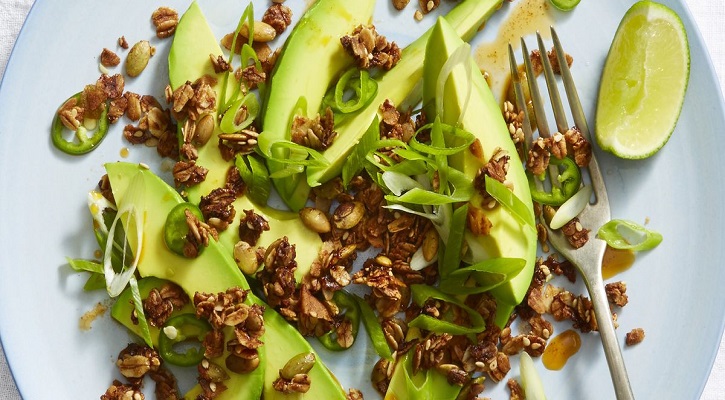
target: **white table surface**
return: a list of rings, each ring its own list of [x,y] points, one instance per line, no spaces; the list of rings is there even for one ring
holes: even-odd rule
[[[686,0],[703,36],[718,74],[721,87],[725,87],[725,23],[725,0]],[[34,0],[0,0],[0,75],[2,75],[15,39]],[[725,399],[725,340],[721,345],[710,376],[701,398],[703,400]],[[17,391],[0,344],[0,400],[19,400],[20,396]],[[608,1],[606,0],[584,0],[588,1]]]

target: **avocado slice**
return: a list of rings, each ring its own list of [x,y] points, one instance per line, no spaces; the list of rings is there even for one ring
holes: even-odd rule
[[[353,64],[353,59],[346,54],[341,45],[339,39],[352,31],[357,25],[370,23],[375,5],[375,0],[318,0],[305,14],[294,28],[287,40],[272,73],[264,105],[263,133],[260,137],[260,148],[263,154],[284,157],[286,151],[279,149],[272,149],[271,144],[280,140],[290,140],[290,126],[301,97],[305,100],[306,108],[301,111],[311,118],[319,112],[326,90],[341,73]],[[310,189],[301,173],[273,180],[280,196],[292,210],[300,210],[306,203]],[[279,171],[285,168],[285,164],[268,160],[268,167],[271,174]]]
[[[197,259],[187,259],[172,252],[166,247],[163,237],[163,228],[168,212],[183,200],[179,194],[151,171],[137,164],[119,163],[105,164],[117,204],[122,204],[126,190],[134,179],[140,174],[143,180],[145,209],[136,211],[144,214],[143,243],[141,257],[137,268],[142,277],[151,276],[177,283],[191,298],[197,292],[220,292],[235,286],[248,289],[248,283],[223,245],[212,240]],[[262,339],[265,343],[260,352],[260,367],[252,374],[244,375],[229,373],[231,379],[223,383],[231,389],[225,391],[222,398],[259,399],[262,392],[266,392],[264,398],[345,399],[345,393],[333,375],[322,363],[318,355],[316,364],[309,373],[312,384],[309,391],[303,395],[284,395],[273,390],[271,384],[278,376],[278,372],[292,356],[304,352],[314,352],[309,343],[290,325],[270,307],[251,293],[247,301],[262,305],[266,308],[264,316],[265,324],[265,333]]]
[[[189,81],[193,81],[205,75],[218,77],[217,85],[213,88],[219,93],[218,87],[223,83],[222,75],[216,75],[209,60],[209,54],[222,54],[222,50],[196,0],[182,16],[177,27],[169,55],[169,78],[173,89]],[[262,233],[256,245],[264,247],[286,235],[290,243],[306,251],[298,251],[296,259],[298,266],[295,272],[296,281],[300,282],[316,259],[323,243],[318,234],[308,229],[299,219],[297,213],[281,211],[267,206],[254,204],[244,195],[233,203],[238,217],[243,211],[252,209],[269,221],[270,230]],[[220,132],[217,119],[215,119],[215,131],[210,142],[198,149],[198,164],[209,170],[206,179],[201,183],[186,190],[190,201],[197,204],[203,196],[215,189],[225,185],[227,171],[234,164],[223,159],[216,145],[216,138]],[[219,240],[231,255],[238,240],[236,224],[220,233]],[[227,93],[233,93],[234,79],[229,79]]]
[[[450,24],[440,17],[433,29],[427,47],[424,69],[424,109],[431,120],[436,117],[436,95],[443,96],[443,112],[439,116],[442,122],[454,125],[460,122],[460,127],[474,134],[481,144],[483,156],[479,158],[470,151],[463,151],[449,157],[449,164],[462,171],[472,180],[498,148],[505,150],[511,158],[506,179],[513,184],[513,193],[526,205],[533,221],[533,205],[523,165],[520,161],[497,103],[473,58],[469,58],[473,72],[469,82],[463,64],[454,67],[448,78],[442,94],[436,94],[438,76],[444,64],[454,51],[464,44]],[[537,245],[535,231],[528,226],[523,226],[502,206],[490,210],[482,206],[482,195],[476,191],[468,206],[480,208],[492,224],[491,233],[485,236],[475,235],[467,230],[466,237],[470,247],[475,244],[484,254],[477,254],[478,259],[472,259],[473,264],[486,258],[505,257],[525,259],[526,265],[516,277],[491,291],[500,305],[496,320],[500,325],[508,319],[510,309],[522,301],[528,289],[533,272]],[[467,111],[463,108],[470,90]],[[461,112],[463,116],[459,122]]]
[[[405,48],[402,52],[400,61],[395,67],[376,78],[378,85],[377,95],[368,106],[358,111],[339,126],[335,128],[338,134],[336,141],[322,154],[330,163],[324,167],[313,167],[307,168],[307,180],[310,187],[326,182],[340,174],[345,161],[377,115],[379,107],[387,98],[398,106],[404,102],[414,105],[421,101],[421,93],[416,88],[423,76],[423,64],[427,43],[431,33],[430,28],[426,33]],[[503,0],[465,0],[448,13],[445,18],[454,27],[456,34],[465,40],[470,40],[489,16],[501,6]]]

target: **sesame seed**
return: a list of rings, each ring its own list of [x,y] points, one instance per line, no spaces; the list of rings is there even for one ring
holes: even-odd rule
[[[525,347],[527,347],[531,345],[530,339],[529,339],[526,337],[524,337],[522,341]]]
[[[429,0],[426,6],[428,11],[430,11],[434,8],[435,4],[432,0]]]

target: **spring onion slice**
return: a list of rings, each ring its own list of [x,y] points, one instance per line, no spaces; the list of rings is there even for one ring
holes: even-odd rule
[[[254,26],[254,14],[253,5],[251,1],[245,9],[240,18],[232,39],[230,55],[228,61],[229,65],[232,65],[234,58],[237,40],[241,30],[246,21],[247,24],[248,32],[253,32]],[[225,74],[219,98],[220,102],[219,110],[221,111],[226,110],[226,90],[231,72],[227,71]],[[248,43],[250,47],[253,43],[253,35],[249,34]]]
[[[378,355],[382,358],[392,360],[392,354],[384,333],[375,313],[369,304],[363,299],[357,295],[351,294],[350,296],[355,300],[360,310],[363,324]]]
[[[409,327],[414,327],[436,333],[447,333],[455,335],[462,335],[473,334],[481,332],[485,329],[485,322],[480,314],[475,310],[467,306],[461,301],[430,286],[423,284],[415,284],[411,286],[411,292],[413,300],[418,306],[422,306],[428,299],[434,299],[443,301],[458,307],[467,313],[469,318],[470,326],[464,326],[449,321],[438,319],[428,315],[423,314],[419,315],[409,322]]]
[[[335,111],[344,114],[349,114],[359,110],[369,104],[377,93],[378,86],[376,81],[370,78],[369,72],[364,70],[360,70],[356,67],[352,67],[343,74],[334,86],[334,91],[325,97],[323,101]],[[351,91],[356,94],[352,99],[345,100],[346,95]]]
[[[108,229],[105,222],[103,211],[108,208],[114,210],[117,208],[98,191],[92,191],[88,193],[87,200],[88,207],[94,222],[94,228],[98,229],[102,234],[108,235]]]
[[[448,277],[441,279],[439,290],[446,293],[465,295],[485,292],[491,290],[515,277],[525,267],[526,263],[525,259],[515,258],[505,258],[501,257],[484,260],[473,265],[452,271]],[[467,286],[466,283],[472,277],[476,284],[475,286]]]
[[[546,396],[544,390],[542,381],[538,373],[531,357],[525,351],[520,353],[520,373],[522,381],[522,387],[525,393],[526,399],[531,400],[546,400]]]
[[[268,156],[267,159],[278,163],[305,167],[311,166],[323,168],[330,163],[321,153],[315,150],[288,140],[278,140],[270,145],[271,150],[280,149],[285,150],[289,152],[287,157],[282,157]],[[269,176],[272,178],[276,178],[279,176]]]
[[[110,297],[117,297],[127,285],[135,272],[142,252],[144,219],[143,212],[145,208],[143,203],[145,188],[144,175],[139,171],[126,189],[123,204],[119,206],[119,210],[109,230],[103,261],[106,287]],[[114,240],[117,232],[116,227],[120,220],[125,228],[126,233],[123,244],[121,271],[117,273],[113,267],[112,258],[114,247]],[[129,246],[135,255],[131,261],[127,260]]]
[[[410,147],[420,152],[435,155],[449,156],[460,152],[468,148],[475,140],[475,134],[456,127],[440,122],[437,117],[435,122],[427,124],[420,128],[410,142]],[[428,145],[417,140],[417,133],[430,128],[432,134],[439,132],[451,138],[457,139],[456,142],[461,144],[454,146],[444,144],[446,143]]]
[[[376,150],[375,145],[380,137],[379,130],[379,117],[376,116],[368,129],[363,135],[357,145],[353,149],[349,157],[348,157],[343,165],[342,172],[342,178],[344,187],[347,187],[353,177],[364,169],[367,155],[370,152]]]
[[[258,205],[266,205],[270,196],[271,186],[271,182],[268,171],[264,163],[255,156],[250,154],[245,156],[241,155],[237,155],[235,159],[235,165],[239,171],[240,175],[246,186],[246,194],[252,202]]]
[[[525,204],[510,190],[500,182],[486,175],[485,182],[486,190],[490,195],[510,212],[523,225],[534,229],[535,224],[533,215]]]
[[[445,246],[439,268],[441,279],[445,279],[449,275],[460,267],[462,247],[463,245],[466,220],[468,213],[468,204],[456,209],[453,213],[451,224],[451,229],[448,238],[445,242]]]
[[[616,219],[608,222],[599,229],[597,234],[598,238],[606,241],[609,246],[618,249],[627,249],[635,251],[641,251],[653,249],[659,245],[663,240],[663,236],[658,232],[649,230],[642,226],[634,222],[626,220]]]
[[[423,253],[423,248],[421,245],[412,256],[409,264],[410,264],[411,269],[419,271],[433,264],[438,261],[438,255],[437,253],[433,256],[431,260],[426,260]]]
[[[93,273],[104,274],[104,269],[103,264],[96,262],[88,260],[80,259],[73,259],[67,258],[68,263],[71,268],[75,271],[79,272],[84,271]]]
[[[224,133],[233,133],[238,132],[252,124],[259,114],[261,108],[258,100],[255,94],[250,93],[242,98],[235,101],[224,114],[219,124],[220,130]],[[239,112],[243,107],[246,107],[247,116],[244,120],[237,124],[235,121]]]
[[[436,111],[437,115],[443,115],[443,104],[445,85],[449,78],[454,68],[461,64],[465,69],[467,82],[471,82],[472,72],[472,66],[469,60],[471,49],[469,43],[464,43],[457,48],[443,65],[436,80]],[[468,105],[471,95],[472,89],[471,85],[469,85],[465,101],[461,112],[458,121],[461,122]]]
[[[575,194],[560,206],[552,218],[549,224],[551,229],[559,229],[581,213],[589,202],[593,191],[591,185],[583,186],[576,194]]]
[[[134,276],[130,276],[129,282],[131,289],[132,296],[136,318],[137,318],[141,333],[141,335],[145,342],[149,347],[153,348],[153,344],[150,333],[149,327],[145,316],[141,297],[140,292],[137,281]]]

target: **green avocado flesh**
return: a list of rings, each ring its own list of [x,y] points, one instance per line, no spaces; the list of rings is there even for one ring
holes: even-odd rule
[[[326,90],[342,72],[353,64],[353,59],[347,55],[340,43],[340,38],[350,33],[359,25],[370,23],[376,0],[318,0],[305,14],[289,36],[277,61],[270,80],[264,107],[263,132],[260,142],[260,148],[263,154],[285,157],[285,150],[269,148],[273,142],[281,140],[290,140],[290,125],[301,97],[306,101],[306,109],[300,110],[308,117],[313,117],[319,112]],[[310,189],[304,179],[304,174],[299,174],[273,180],[280,196],[292,210],[298,210],[305,206]],[[286,165],[269,160],[268,165],[271,174],[283,170]]]
[[[464,43],[445,19],[439,19],[433,30],[428,45],[424,69],[424,108],[430,121],[436,116],[436,95],[443,95],[443,111],[440,117],[442,122],[454,125],[458,122],[469,92],[471,91],[468,105],[460,122],[460,127],[474,134],[481,144],[483,155],[482,160],[466,150],[449,157],[449,164],[462,171],[472,180],[498,148],[505,150],[511,158],[506,178],[513,184],[513,193],[528,207],[533,220],[533,205],[526,176],[498,105],[478,67],[472,58],[466,61],[471,63],[472,72],[470,82],[463,65],[455,66],[445,83],[443,93],[436,94],[438,75],[449,56]],[[492,225],[490,234],[483,236],[466,231],[466,237],[470,248],[474,243],[485,253],[470,261],[475,262],[497,257],[520,258],[526,260],[526,267],[514,278],[491,292],[504,307],[499,309],[497,322],[505,322],[509,315],[503,311],[521,302],[528,290],[535,262],[537,242],[534,230],[521,224],[502,205],[490,210],[482,206],[482,195],[477,191],[469,203],[469,207],[481,208]]]
[[[358,111],[342,124],[335,127],[338,135],[335,141],[322,155],[330,162],[328,166],[320,168],[307,168],[307,182],[313,186],[325,182],[339,175],[343,165],[354,147],[359,141],[377,115],[379,107],[387,99],[397,106],[405,102],[414,106],[421,100],[420,91],[415,89],[423,77],[423,64],[427,43],[432,30],[428,30],[425,34],[409,45],[402,51],[401,58],[397,65],[389,71],[383,73],[375,79],[378,83],[378,92],[370,105]],[[470,40],[491,14],[501,6],[501,0],[466,0],[451,10],[445,18],[454,28],[457,35],[465,40]]]
[[[206,74],[217,77],[218,82],[223,82],[223,75],[216,75],[209,60],[209,54],[223,54],[204,16],[197,3],[193,2],[181,18],[175,34],[175,38],[170,50],[169,61],[169,74],[172,87],[177,87],[188,81],[194,81]],[[322,244],[318,234],[305,227],[298,217],[297,213],[281,211],[262,205],[253,204],[245,195],[233,202],[237,221],[243,214],[243,210],[254,210],[269,221],[270,230],[262,233],[256,245],[265,247],[285,235],[291,244],[296,245],[298,267],[295,272],[295,278],[299,283],[308,272],[310,267],[316,259]],[[192,203],[198,204],[201,197],[207,195],[213,190],[225,185],[227,171],[233,166],[233,162],[224,160],[216,144],[219,127],[215,123],[215,131],[211,140],[198,150],[197,164],[209,170],[206,179],[199,184],[186,189]],[[220,233],[219,242],[231,252],[239,239],[237,232],[238,224],[233,224]],[[227,93],[231,93],[233,84],[229,83]]]
[[[197,259],[187,259],[174,253],[166,247],[163,238],[163,229],[168,212],[183,200],[177,192],[149,170],[137,164],[123,163],[108,163],[106,168],[117,204],[122,208],[127,195],[139,200],[135,211],[141,213],[143,221],[143,235],[140,260],[137,268],[142,277],[153,277],[177,283],[192,299],[196,292],[221,292],[230,287],[249,288],[247,282],[226,248],[213,240]],[[265,333],[262,340],[265,344],[260,351],[260,366],[254,373],[242,375],[229,372],[231,379],[223,383],[230,388],[223,393],[220,399],[259,399],[264,390],[266,398],[287,398],[271,389],[272,382],[278,377],[278,372],[291,357],[302,352],[314,352],[309,344],[298,332],[273,310],[259,299],[250,294],[247,301],[265,306]],[[288,396],[292,398],[307,398],[344,399],[345,395],[336,379],[322,364],[318,356],[318,362],[309,374],[313,383],[309,392],[301,396]],[[129,327],[128,311],[123,313],[120,309],[113,316],[136,333],[138,328]],[[126,189],[133,184],[135,190],[139,178],[143,186],[142,194],[128,194]],[[138,244],[129,240],[132,249],[138,249]],[[213,361],[223,366],[223,358]],[[158,338],[158,330],[151,336]]]

